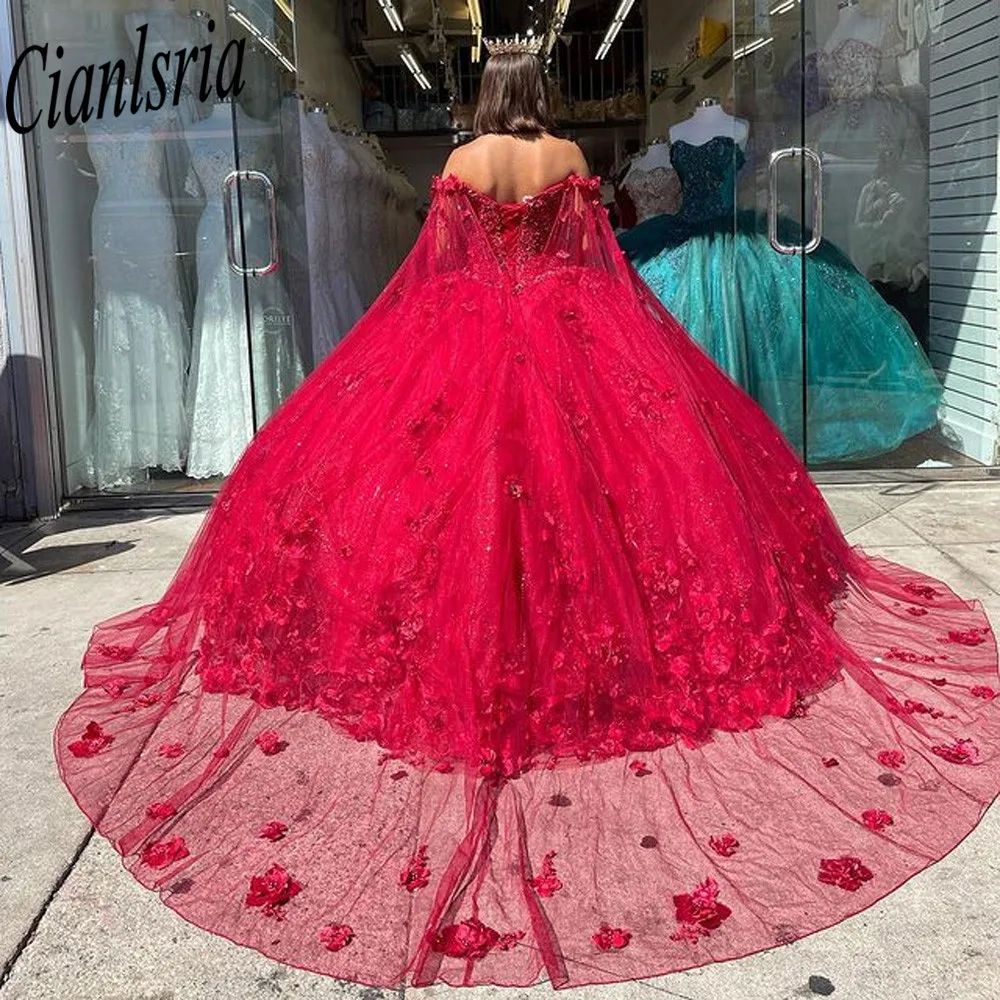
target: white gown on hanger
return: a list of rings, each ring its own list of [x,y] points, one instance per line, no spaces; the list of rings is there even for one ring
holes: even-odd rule
[[[177,235],[169,201],[164,188],[164,139],[159,135],[175,118],[168,113],[150,113],[137,120],[129,116],[92,121],[86,129],[99,188],[91,219],[94,272],[94,403],[83,484],[102,489],[144,481],[150,468],[174,471],[183,469],[188,437],[184,406],[184,382],[190,341],[179,286],[177,259]]]
[[[281,268],[267,276],[249,277],[249,336],[243,279],[231,269],[227,255],[222,184],[235,165],[228,105],[219,105],[213,117],[190,131],[188,139],[193,169],[207,200],[198,228],[198,294],[194,321],[192,362],[186,401],[191,423],[191,439],[187,475],[200,479],[228,474],[258,428],[304,378],[304,367],[296,341],[292,312]],[[243,198],[243,225],[248,264],[263,264],[269,257],[269,224],[266,201],[257,185],[246,185]],[[241,166],[262,170],[274,179],[273,136],[251,122],[240,127]]]

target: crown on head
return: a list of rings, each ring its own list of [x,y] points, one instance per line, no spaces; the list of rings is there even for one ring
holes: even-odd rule
[[[521,54],[540,55],[544,42],[543,37],[530,37],[522,38],[519,34],[512,37],[488,39],[483,38],[483,44],[490,56],[500,55]]]

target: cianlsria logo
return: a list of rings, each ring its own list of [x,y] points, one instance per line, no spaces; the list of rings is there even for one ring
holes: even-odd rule
[[[137,40],[135,65],[130,69],[123,60],[78,66],[64,85],[63,70],[59,65],[66,53],[63,44],[30,45],[16,57],[6,88],[6,117],[13,129],[22,134],[29,133],[44,121],[50,129],[62,122],[70,126],[109,116],[157,111],[171,98],[176,106],[185,87],[203,102],[239,96],[244,84],[242,77],[245,39],[230,40],[223,49],[212,80],[213,44],[170,52],[158,50],[146,66],[148,24],[136,27]],[[28,93],[29,75],[39,68],[41,73],[32,79],[34,95],[46,97],[32,120],[22,120],[17,98]],[[215,21],[206,22],[209,34],[215,31]],[[47,73],[48,88],[40,80]]]

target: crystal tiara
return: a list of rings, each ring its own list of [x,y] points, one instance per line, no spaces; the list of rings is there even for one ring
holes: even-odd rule
[[[503,38],[483,39],[483,44],[490,56],[521,54],[540,55],[544,42],[543,37],[527,37],[522,39],[519,34],[512,37]]]

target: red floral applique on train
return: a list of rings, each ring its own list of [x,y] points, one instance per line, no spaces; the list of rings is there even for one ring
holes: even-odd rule
[[[695,942],[698,938],[706,936],[719,927],[731,914],[731,909],[718,901],[719,891],[718,883],[710,877],[697,886],[693,892],[673,896],[677,921],[680,926],[671,936],[671,940],[684,940]]]
[[[905,756],[901,751],[895,750],[882,750],[877,755],[877,759],[880,764],[891,769],[900,769],[905,763]]]
[[[147,808],[146,813],[148,817],[158,819],[168,819],[175,815],[177,810],[170,801],[158,801],[150,804]]]
[[[141,858],[142,863],[153,868],[162,869],[186,857],[190,854],[184,838],[179,836],[163,841],[158,841],[149,845],[142,851]]]
[[[972,647],[979,645],[985,642],[989,630],[984,628],[972,628],[963,631],[957,630],[949,631],[948,636],[941,641]]]
[[[630,931],[624,928],[615,928],[605,923],[601,925],[598,931],[592,936],[592,940],[596,947],[602,951],[621,950],[628,946],[632,936]]]
[[[183,743],[179,742],[162,743],[158,749],[159,756],[166,758],[173,759],[182,756],[185,751],[185,747]]]
[[[529,883],[541,897],[547,898],[552,896],[564,886],[557,876],[553,860],[556,855],[556,851],[550,851],[544,857],[540,874],[531,879]]]
[[[273,820],[261,826],[258,832],[258,836],[262,839],[266,839],[273,842],[277,841],[283,838],[288,829],[287,825],[280,821]]]
[[[997,692],[989,686],[981,685],[977,685],[970,688],[970,694],[974,697],[980,698],[987,701],[991,701],[997,697]]]
[[[273,755],[282,751],[288,746],[287,742],[281,740],[280,735],[277,730],[269,729],[261,732],[255,738],[255,742],[265,755]]]
[[[865,810],[861,815],[862,821],[866,827],[874,832],[881,832],[885,827],[893,825],[893,819],[891,815],[885,811],[873,809]]]
[[[114,741],[115,737],[103,730],[99,723],[91,721],[87,726],[80,739],[70,743],[68,748],[75,757],[82,758],[87,758],[95,756],[110,746]]]
[[[865,866],[859,858],[847,856],[837,858],[821,860],[819,870],[818,878],[821,883],[833,885],[850,892],[858,890],[863,884],[871,880],[874,876],[870,869]]]
[[[725,833],[719,836],[712,836],[709,840],[709,845],[715,853],[723,857],[731,857],[740,846],[739,841],[730,833]]]
[[[961,764],[976,765],[981,763],[981,753],[977,745],[970,739],[960,739],[952,744],[945,744],[931,747],[931,751],[938,756],[952,763]]]
[[[433,950],[451,957],[462,958],[472,961],[480,960],[495,948],[499,950],[508,950],[524,937],[524,932],[507,933],[502,935],[494,929],[485,925],[477,918],[473,917],[458,924],[447,925],[436,935],[432,944]]]
[[[329,924],[320,930],[319,939],[325,946],[328,951],[335,952],[340,950],[352,942],[354,938],[354,930],[347,924]]]
[[[245,905],[250,908],[260,907],[266,916],[280,920],[284,918],[282,908],[295,896],[300,892],[302,887],[282,865],[274,864],[265,874],[251,877],[250,890],[245,899]]]
[[[431,871],[428,861],[428,845],[422,845],[400,873],[399,878],[399,885],[411,893],[428,885],[431,877]]]
[[[630,762],[629,769],[632,770],[636,777],[640,777],[647,776],[653,772],[647,767],[645,762],[640,760]]]

